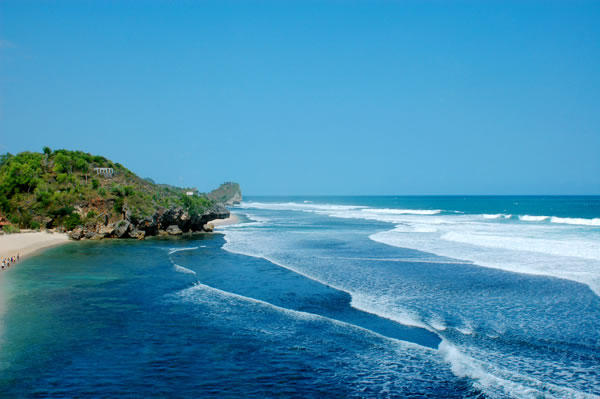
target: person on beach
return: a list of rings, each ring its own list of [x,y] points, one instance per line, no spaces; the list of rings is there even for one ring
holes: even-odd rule
[[[2,271],[3,270],[8,268],[12,265],[11,264],[15,263],[20,260],[20,254],[19,254],[8,257],[5,257],[1,258],[1,262],[0,262]]]

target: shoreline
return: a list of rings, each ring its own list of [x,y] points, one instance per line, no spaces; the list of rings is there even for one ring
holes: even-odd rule
[[[19,255],[21,261],[22,260],[37,253],[41,250],[64,244],[70,241],[66,233],[61,233],[39,232],[24,232],[0,235],[0,258],[4,258]]]
[[[217,219],[210,221],[206,224],[211,225],[216,229],[222,226],[226,226],[236,224],[240,222],[240,218],[235,214],[231,212],[229,217],[224,219]]]
[[[0,259],[19,255],[19,261],[23,260],[28,257],[35,255],[45,249],[65,244],[71,241],[66,233],[61,233],[42,231],[25,231],[23,232],[0,235]],[[240,222],[240,218],[236,214],[231,214],[228,218],[220,219],[215,219],[206,223],[217,229],[220,227],[236,224]]]

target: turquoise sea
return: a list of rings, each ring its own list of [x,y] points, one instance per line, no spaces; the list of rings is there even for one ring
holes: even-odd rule
[[[241,224],[224,227],[220,232],[179,239],[122,240],[72,243],[45,251],[0,274],[0,397],[145,397],[232,397],[393,398],[416,397],[463,398],[600,397],[600,197],[454,197],[251,197],[231,211],[241,216]]]

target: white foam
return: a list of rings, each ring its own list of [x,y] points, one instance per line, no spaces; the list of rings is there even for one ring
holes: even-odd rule
[[[183,273],[196,275],[196,272],[192,270],[185,267],[181,266],[177,264],[174,264],[174,267],[177,272]]]
[[[593,227],[600,223],[600,219],[565,218],[531,215],[520,215],[518,220],[526,222],[539,222],[550,221],[554,223],[520,223],[511,220],[512,215],[503,213],[474,215],[462,214],[439,214],[440,210],[376,208],[347,205],[289,203],[247,203],[246,205],[259,209],[307,211],[338,218],[372,220],[396,224],[396,229],[371,235],[371,239],[389,245],[420,250],[442,256],[476,263],[482,266],[497,268],[509,271],[565,278],[586,284],[600,295],[600,235],[589,231],[577,230],[577,225]],[[494,222],[501,219],[502,223]]]
[[[526,398],[597,398],[597,396],[589,394],[569,388],[541,381],[534,378],[496,367],[491,364],[476,360],[464,353],[457,347],[443,339],[439,346],[439,352],[443,359],[450,364],[453,374],[460,378],[469,378],[475,381],[475,387],[494,397],[503,397],[507,395],[511,397]]]
[[[437,317],[435,318],[430,319],[428,324],[436,330],[439,331],[444,331],[448,328],[447,327],[444,322],[444,321]]]
[[[279,210],[304,211],[314,212],[315,211],[336,211],[358,209],[365,208],[364,206],[346,205],[324,204],[304,203],[288,202],[284,203],[258,202],[242,202],[238,207],[249,209]]]
[[[371,216],[364,215],[365,218],[381,217],[387,215],[435,215],[441,213],[443,210],[435,209],[407,209],[385,208],[374,208],[366,206],[354,205],[320,204],[305,201],[304,203],[288,202],[284,203],[258,202],[243,202],[239,207],[249,209],[274,210],[282,210],[312,212],[324,214],[335,213],[331,216],[337,216],[344,217],[345,212],[349,214],[347,216],[352,217],[351,211],[363,212]]]
[[[354,260],[365,261],[388,262],[398,262],[421,263],[425,263],[434,264],[438,263],[449,264],[463,264],[470,263],[472,262],[457,260],[453,261],[453,260],[440,259],[439,257],[433,258],[397,258],[399,257],[391,258],[369,257],[343,257],[337,256],[335,257],[318,257],[323,259],[340,260]]]
[[[568,217],[546,216],[540,216],[522,215],[518,218],[523,221],[534,222],[539,222],[548,220],[552,223],[561,224],[577,225],[586,226],[600,226],[600,218],[572,218]]]
[[[198,249],[197,245],[196,247],[178,248],[171,248],[169,251],[169,255],[171,255],[177,252],[183,251],[187,251],[194,250]]]
[[[588,218],[571,218],[555,217],[551,217],[551,223],[566,224],[576,225],[589,226],[600,226],[600,218],[586,219]]]
[[[456,327],[456,330],[460,332],[461,334],[466,335],[472,335],[474,332],[471,326],[464,326],[462,327]]]
[[[329,240],[349,240],[348,231],[341,236],[330,230],[325,232],[288,229],[283,230],[255,228],[241,229],[226,233],[224,250],[262,258],[302,275],[350,294],[352,307],[404,324],[421,327],[448,337],[459,337],[458,342],[480,339],[492,333],[474,322],[472,313],[458,309],[448,312],[441,307],[437,312],[425,311],[420,307],[426,295],[437,294],[429,292],[419,292],[419,286],[394,279],[393,268],[377,267],[361,262],[386,261],[465,263],[460,259],[480,265],[517,272],[554,276],[581,282],[591,287],[596,293],[600,293],[600,236],[592,229],[575,225],[543,223],[523,223],[500,216],[501,222],[486,219],[481,215],[448,214],[422,215],[382,212],[361,209],[317,210],[313,212],[341,218],[387,221],[397,224],[396,228],[371,235],[371,239],[390,245],[413,249],[455,259],[449,262],[433,255],[418,259],[364,256],[352,250],[347,257],[330,257],[331,261],[327,261],[327,250],[305,249],[307,240],[319,241],[319,233]],[[581,392],[546,383],[531,377],[528,368],[513,367],[524,375],[514,373],[511,364],[525,360],[518,357],[505,361],[495,361],[490,354],[464,350],[443,341],[440,351],[456,375],[472,378],[488,396],[549,397],[583,397]],[[506,332],[505,320],[497,325],[489,326],[497,338]],[[461,313],[459,326],[455,326],[452,315],[454,311]],[[273,223],[289,226],[274,212]],[[534,360],[524,359],[534,365]],[[532,372],[532,376],[543,375]]]
[[[399,209],[377,208],[367,208],[361,210],[364,212],[382,214],[403,215],[403,214],[426,215],[432,215],[439,214],[442,210],[433,210],[411,209]]]
[[[416,314],[406,310],[397,308],[394,312],[387,312],[384,307],[380,306],[376,303],[379,298],[374,298],[364,294],[350,291],[346,288],[340,286],[305,272],[299,269],[282,263],[265,254],[256,253],[256,246],[252,245],[246,247],[238,238],[235,245],[232,244],[232,231],[225,234],[225,244],[222,248],[229,252],[249,256],[266,260],[274,264],[298,274],[311,280],[349,294],[351,298],[350,306],[356,309],[394,321],[404,325],[423,328],[433,332],[436,332],[430,326],[420,320]]]
[[[576,231],[556,232],[551,225],[542,225],[535,228],[517,224],[490,224],[465,222],[463,223],[448,223],[438,227],[439,231],[435,233],[418,233],[407,231],[404,225],[392,230],[376,233],[370,236],[372,240],[396,247],[409,248],[431,253],[450,258],[469,261],[481,266],[490,267],[515,272],[564,278],[588,285],[596,294],[600,296],[600,245],[597,238]]]
[[[402,209],[395,212],[387,208],[336,209],[332,207],[325,211],[318,210],[314,212],[338,218],[373,220],[392,223],[397,227],[393,230],[374,234],[369,237],[373,240],[394,246],[414,249],[456,259],[472,262],[485,266],[516,272],[565,278],[586,284],[600,295],[600,235],[573,227],[576,223],[581,224],[593,225],[597,219],[579,219],[559,218],[552,224],[545,223],[541,224],[511,222],[509,214],[497,214],[492,217],[502,219],[503,223],[496,223],[491,217],[485,220],[485,215],[449,214],[408,214]],[[520,215],[520,221],[539,222],[551,219],[547,216]],[[567,223],[563,229],[557,222]]]
[[[550,218],[549,216],[540,216],[524,215],[520,215],[519,218],[521,221],[536,222],[544,221]]]
[[[505,219],[509,219],[513,216],[510,214],[484,214],[482,215],[484,219],[491,219],[491,220],[495,219],[499,219],[501,218]]]
[[[596,260],[600,260],[600,246],[595,242],[591,240],[574,242],[572,240],[543,238],[539,237],[534,238],[525,236],[516,236],[484,233],[448,232],[439,237],[444,240],[474,245],[479,247],[498,248],[519,251],[525,251],[560,256],[567,256],[586,259]]]
[[[431,348],[425,347],[415,343],[385,336],[374,331],[346,322],[324,316],[302,311],[281,307],[265,301],[254,298],[244,296],[206,285],[198,282],[192,286],[169,296],[174,296],[187,301],[196,301],[196,292],[206,292],[229,298],[251,303],[297,318],[307,320],[318,320],[330,323],[374,336],[403,346],[403,347],[415,349],[426,352],[433,352]]]

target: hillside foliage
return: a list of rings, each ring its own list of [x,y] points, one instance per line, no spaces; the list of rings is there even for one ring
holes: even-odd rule
[[[55,150],[45,147],[42,152],[23,152],[16,155],[6,154],[0,156],[0,220],[6,220],[14,226],[22,228],[46,228],[59,227],[70,230],[79,225],[97,222],[101,217],[110,220],[117,220],[127,211],[135,218],[142,218],[152,215],[158,207],[181,206],[191,214],[200,214],[213,205],[214,201],[203,194],[191,196],[185,194],[188,189],[165,185],[156,184],[150,179],[142,179],[120,164],[111,161],[104,157],[79,151]],[[115,174],[111,177],[97,174],[93,168],[113,168]]]

